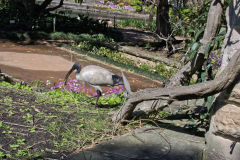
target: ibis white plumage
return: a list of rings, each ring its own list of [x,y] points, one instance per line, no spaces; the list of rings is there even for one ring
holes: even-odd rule
[[[123,73],[122,72],[122,77],[115,74],[111,72],[106,69],[99,66],[93,65],[89,65],[81,69],[81,67],[80,63],[76,62],[74,64],[65,77],[65,85],[66,85],[68,78],[73,71],[76,70],[77,70],[75,74],[76,74],[76,79],[80,81],[83,81],[87,83],[96,89],[97,93],[97,96],[95,106],[96,108],[98,101],[99,97],[102,95],[102,91],[101,86],[112,86],[121,85],[123,84],[129,96],[131,93],[130,85],[129,83]]]

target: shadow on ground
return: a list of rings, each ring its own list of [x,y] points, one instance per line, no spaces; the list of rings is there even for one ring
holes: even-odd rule
[[[122,136],[116,138],[112,140],[104,142],[92,148],[85,150],[81,150],[65,159],[66,160],[133,160],[194,160],[198,160],[202,159],[202,154],[204,147],[204,138],[191,135],[166,129],[143,127]]]

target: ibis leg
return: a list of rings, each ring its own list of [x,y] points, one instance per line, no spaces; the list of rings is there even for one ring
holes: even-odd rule
[[[97,90],[97,96],[96,100],[95,107],[97,107],[97,105],[99,98],[102,94],[100,90]]]

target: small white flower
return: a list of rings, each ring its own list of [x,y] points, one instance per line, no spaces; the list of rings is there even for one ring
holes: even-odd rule
[[[47,86],[51,84],[50,80],[47,80],[46,83]]]

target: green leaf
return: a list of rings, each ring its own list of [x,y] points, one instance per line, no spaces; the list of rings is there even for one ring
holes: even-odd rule
[[[195,41],[199,41],[198,40],[204,31],[204,28],[203,27],[201,28],[200,29],[196,34],[195,37]]]
[[[31,134],[32,133],[36,132],[36,131],[34,127],[29,130]]]
[[[228,32],[227,31],[226,27],[221,27],[219,33],[219,35],[224,35]]]
[[[200,47],[201,43],[200,45],[200,42],[196,42],[194,43],[193,44],[191,48],[190,52],[191,53],[187,55],[187,58],[190,60],[192,60],[197,52],[199,47]]]
[[[203,114],[201,114],[200,117],[200,119],[205,119],[207,117]]]
[[[6,155],[4,153],[0,151],[0,157],[4,157]]]
[[[83,125],[85,124],[79,124],[81,125],[77,125],[78,130],[79,129],[85,126]]]
[[[207,101],[206,106],[208,111],[209,111],[212,105],[215,98],[214,94],[213,96],[209,96],[207,99]]]
[[[214,43],[214,47],[215,49],[219,48],[220,45],[224,38],[224,36],[218,36],[216,37],[215,38]]]
[[[20,146],[18,144],[14,144],[9,146],[14,150],[15,150]]]
[[[192,29],[188,29],[187,32],[188,33],[194,33],[196,31]]]
[[[194,42],[191,48],[191,52],[197,51],[198,47],[199,49],[200,43],[199,42],[195,42],[195,44]]]
[[[208,42],[206,46],[204,54],[206,56],[203,58],[207,59],[209,55],[209,53],[211,46],[211,42]]]
[[[203,82],[207,81],[206,80],[206,71],[203,71],[201,74],[202,83]]]

